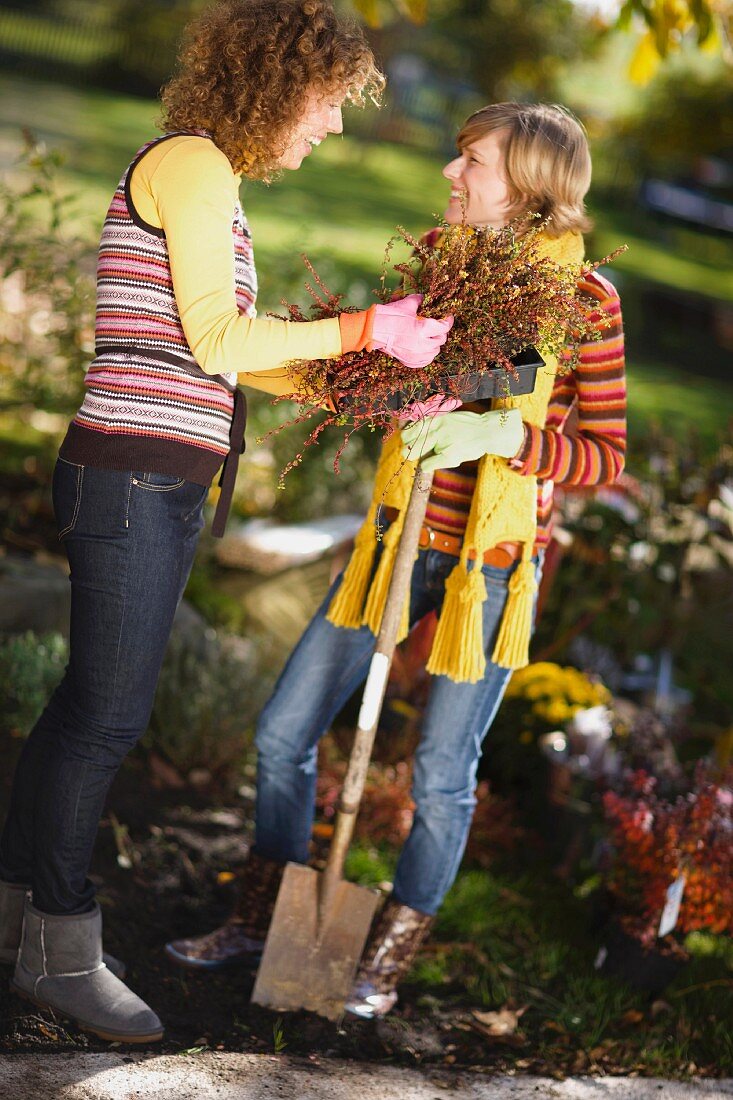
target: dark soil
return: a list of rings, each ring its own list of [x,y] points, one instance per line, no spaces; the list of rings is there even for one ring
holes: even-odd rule
[[[421,1061],[463,1065],[504,1065],[507,1050],[493,1049],[466,1023],[467,1009],[448,1008],[406,986],[398,1013],[377,1024],[346,1019],[338,1026],[305,1012],[281,1017],[250,1003],[253,975],[238,968],[222,974],[202,976],[168,963],[162,949],[167,939],[210,930],[227,917],[232,905],[234,886],[217,883],[218,872],[235,870],[246,854],[246,806],[220,805],[212,810],[210,800],[193,791],[159,791],[146,779],[141,761],[125,766],[114,784],[96,848],[93,873],[105,920],[105,948],[127,963],[127,983],[154,1008],[166,1025],[165,1040],[153,1048],[171,1053],[201,1046],[217,1050],[271,1053],[284,1045],[289,1054],[323,1053],[336,1057],[412,1063]],[[107,1045],[48,1012],[41,1011],[9,993],[10,967],[0,967],[0,1051],[5,1053],[110,1049]],[[119,843],[133,865],[121,867],[114,823],[123,822],[129,832]],[[3,768],[0,817],[4,815],[13,767]],[[282,1042],[275,1039],[281,1020]]]

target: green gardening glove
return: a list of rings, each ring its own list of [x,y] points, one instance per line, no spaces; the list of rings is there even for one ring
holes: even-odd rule
[[[509,459],[516,455],[524,440],[524,426],[519,408],[478,413],[463,410],[451,412],[431,419],[420,420],[402,429],[403,457],[410,459],[421,459],[421,468],[425,472],[454,467],[489,454]]]

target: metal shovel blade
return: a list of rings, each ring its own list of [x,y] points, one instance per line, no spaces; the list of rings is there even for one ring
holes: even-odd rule
[[[319,904],[321,873],[299,864],[289,863],[284,872],[252,997],[255,1003],[279,1011],[310,1010],[332,1021],[342,1016],[378,902],[378,895],[375,891],[344,881],[339,882],[329,900],[327,909],[320,920]]]

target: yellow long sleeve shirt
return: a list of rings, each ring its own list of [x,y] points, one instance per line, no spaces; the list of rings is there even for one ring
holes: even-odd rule
[[[232,245],[232,211],[237,200],[240,177],[234,173],[226,156],[207,138],[184,134],[154,145],[135,166],[130,183],[130,197],[140,218],[165,234],[175,296],[185,336],[200,368],[212,375],[236,372],[240,383],[278,395],[292,391],[292,382],[282,364],[295,359],[332,358],[341,354],[342,344],[338,319],[299,323],[249,317],[239,311],[234,294],[234,259]]]

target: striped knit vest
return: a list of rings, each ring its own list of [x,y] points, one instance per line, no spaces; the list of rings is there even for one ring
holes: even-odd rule
[[[114,194],[103,226],[97,268],[96,356],[85,375],[86,396],[62,444],[60,455],[68,461],[109,469],[139,470],[168,474],[207,485],[232,449],[241,449],[232,438],[232,423],[235,406],[236,374],[209,376],[197,364],[183,330],[175,298],[164,231],[144,221],[133,206],[130,185],[133,168],[153,145],[181,134],[169,134],[143,145],[125,172]],[[240,312],[253,317],[257,286],[250,232],[239,201],[232,206],[232,245],[235,262],[235,297]]]

